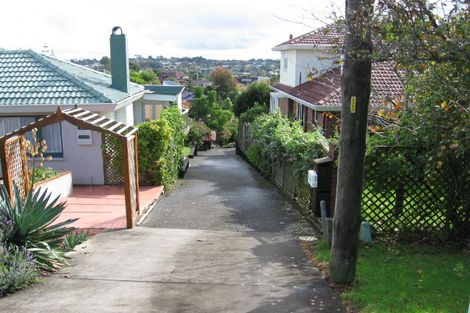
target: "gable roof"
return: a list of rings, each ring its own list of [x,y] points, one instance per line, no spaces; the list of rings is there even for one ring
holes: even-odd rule
[[[340,68],[333,68],[322,75],[310,81],[308,81],[295,87],[291,87],[283,84],[277,83],[273,84],[272,88],[276,90],[305,102],[313,106],[322,106],[325,110],[329,109],[336,110],[341,107],[341,72]],[[394,69],[393,62],[376,62],[372,64],[371,83],[371,91],[370,106],[376,108],[385,107],[390,100],[400,97],[403,93],[404,86],[399,76]]]
[[[175,86],[169,85],[145,85],[145,90],[151,91],[158,94],[165,95],[175,95],[175,96],[179,94],[183,91],[184,87],[179,85]]]
[[[304,47],[309,48],[315,46],[331,47],[336,46],[341,46],[343,42],[344,38],[344,26],[341,22],[336,22],[317,29],[284,42],[278,45],[273,48],[274,51],[279,51],[287,49],[300,48]]]
[[[118,103],[132,95],[144,91],[143,87],[136,84],[130,83],[130,92],[126,93],[111,87],[111,76],[68,62],[36,53],[30,50],[20,50],[8,51],[2,50],[0,54],[0,105],[10,106],[33,105],[55,105],[60,104],[64,105],[102,103]]]

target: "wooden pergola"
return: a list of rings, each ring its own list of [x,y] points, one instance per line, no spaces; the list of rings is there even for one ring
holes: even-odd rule
[[[127,125],[84,109],[76,107],[62,111],[58,106],[56,112],[7,134],[0,138],[0,157],[3,174],[4,183],[11,197],[13,196],[14,188],[15,184],[23,197],[31,187],[28,166],[25,143],[25,134],[34,129],[39,129],[49,125],[61,122],[66,121],[80,128],[95,131],[104,134],[108,134],[117,139],[122,143],[123,176],[124,182],[126,214],[127,227],[131,228],[135,225],[136,219],[140,215],[139,199],[138,155],[137,134],[138,129],[132,126]]]

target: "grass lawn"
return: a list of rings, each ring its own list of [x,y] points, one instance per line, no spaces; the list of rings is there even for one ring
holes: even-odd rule
[[[466,313],[469,305],[470,287],[470,255],[464,252],[441,247],[436,247],[424,245],[409,245],[397,244],[393,245],[379,244],[365,245],[360,247],[357,271],[357,281],[351,288],[342,294],[343,300],[350,301],[355,309],[362,313]],[[322,262],[329,262],[329,248],[322,242],[317,242],[314,248],[315,259]]]

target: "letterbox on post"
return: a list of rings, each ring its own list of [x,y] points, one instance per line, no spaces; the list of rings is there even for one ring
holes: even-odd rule
[[[310,208],[317,218],[321,216],[320,201],[325,200],[326,206],[328,212],[328,216],[332,216],[333,211],[331,207],[331,190],[332,186],[331,182],[332,174],[332,168],[333,162],[330,157],[323,157],[325,158],[314,159],[314,171],[316,175],[317,181],[316,187],[311,187],[311,195]]]

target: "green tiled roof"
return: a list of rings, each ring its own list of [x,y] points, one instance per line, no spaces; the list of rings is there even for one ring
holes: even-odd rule
[[[176,86],[158,85],[146,85],[144,86],[146,90],[152,91],[158,94],[165,95],[176,95],[180,94],[183,90],[185,86]]]
[[[131,95],[145,90],[142,86],[130,83],[129,94],[111,88],[111,76],[75,64],[38,54],[30,50],[0,51],[0,105],[44,105],[106,103],[116,103],[125,99]]]

